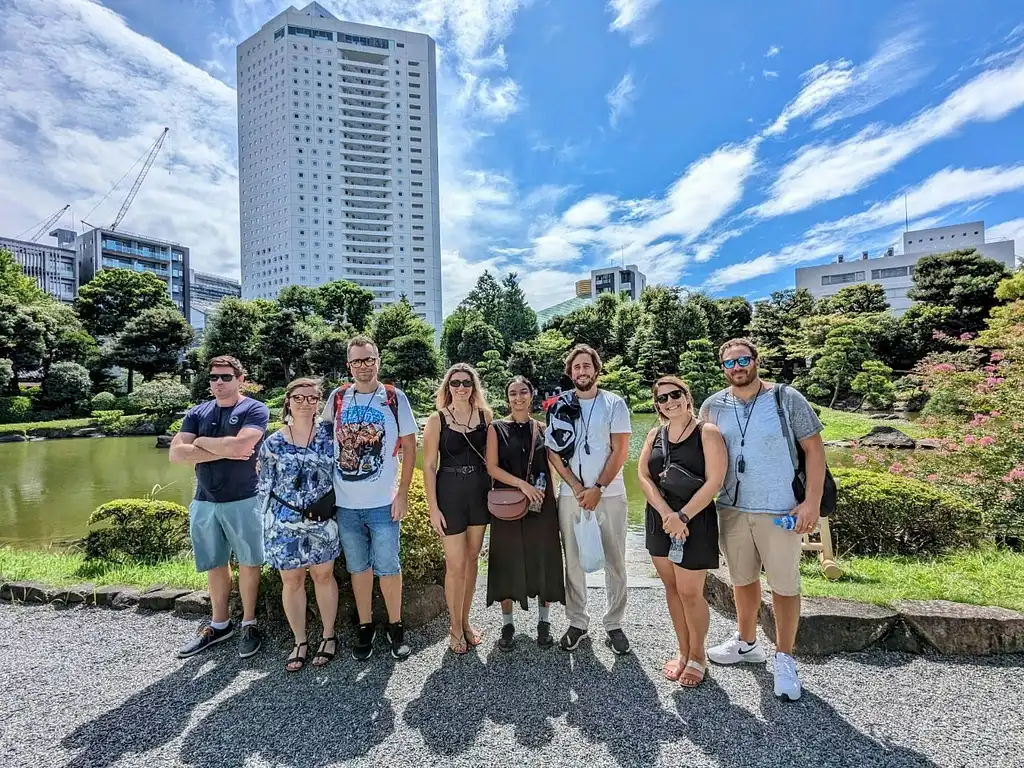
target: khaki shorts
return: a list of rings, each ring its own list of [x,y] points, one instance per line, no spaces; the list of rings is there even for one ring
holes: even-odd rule
[[[736,586],[743,586],[759,581],[762,565],[773,593],[783,596],[795,596],[801,593],[801,581],[799,567],[802,551],[802,536],[775,525],[774,520],[778,515],[766,513],[752,513],[719,507],[720,546],[727,562],[732,582]]]

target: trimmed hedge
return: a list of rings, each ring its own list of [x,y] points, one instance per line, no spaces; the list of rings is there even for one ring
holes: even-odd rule
[[[91,407],[93,411],[111,411],[115,409],[117,398],[113,393],[104,391],[96,394],[91,401]]]
[[[11,424],[25,422],[29,417],[32,407],[32,403],[30,397],[20,396],[4,397],[0,398],[0,424]]]
[[[834,467],[833,473],[839,486],[837,509],[830,519],[837,550],[843,554],[870,555],[931,555],[977,545],[986,534],[983,515],[979,508],[956,495],[920,481],[875,471]]]
[[[138,499],[118,499],[102,505],[91,514],[88,523],[90,527],[106,522],[106,525],[91,530],[84,541],[84,553],[87,560],[101,560],[118,563],[138,562],[152,563],[170,559],[190,549],[189,526],[189,511],[182,505],[167,501]]]
[[[424,490],[423,472],[417,468],[414,473],[409,495],[409,509],[408,514],[401,524],[401,560],[403,576],[412,581],[422,580],[444,572],[444,553],[441,540],[430,524],[428,507]]]

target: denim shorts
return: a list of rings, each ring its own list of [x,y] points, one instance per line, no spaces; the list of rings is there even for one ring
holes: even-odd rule
[[[228,566],[232,551],[240,565],[260,567],[264,564],[263,523],[256,497],[230,502],[214,502],[194,500],[190,507],[190,532],[197,572],[204,572],[219,567]]]
[[[371,568],[378,577],[396,575],[401,572],[399,552],[400,548],[400,523],[392,520],[392,506],[388,505],[376,508],[362,509],[338,508],[337,516],[343,553],[348,573],[361,573]]]

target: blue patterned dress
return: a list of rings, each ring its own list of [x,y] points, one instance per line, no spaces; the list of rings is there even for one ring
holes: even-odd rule
[[[298,512],[273,499],[270,492],[295,507],[303,508],[320,498],[333,487],[334,446],[331,423],[318,422],[315,436],[308,449],[297,447],[286,440],[282,429],[265,440],[259,454],[258,508],[263,510],[265,555],[269,565],[278,570],[288,570],[326,563],[338,557],[340,549],[339,529],[336,519],[320,522],[307,520]],[[302,482],[296,488],[296,481],[303,467]]]

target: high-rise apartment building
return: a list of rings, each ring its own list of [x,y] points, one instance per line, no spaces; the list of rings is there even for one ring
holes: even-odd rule
[[[242,298],[273,298],[286,285],[315,286],[335,280],[348,280],[373,291],[378,307],[406,297],[420,316],[439,329],[442,321],[436,103],[436,58],[434,41],[426,35],[340,21],[315,1],[300,10],[290,7],[237,47],[237,62]]]
[[[76,234],[72,231],[64,229],[54,229],[49,235],[57,238],[56,245],[0,237],[0,250],[10,251],[26,276],[33,278],[39,288],[62,302],[69,303],[74,302],[79,284],[79,273],[75,245]]]
[[[214,304],[227,297],[241,297],[241,287],[239,281],[223,276],[189,269],[189,282],[193,307],[198,302],[204,302]]]

